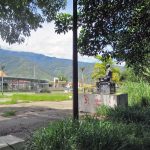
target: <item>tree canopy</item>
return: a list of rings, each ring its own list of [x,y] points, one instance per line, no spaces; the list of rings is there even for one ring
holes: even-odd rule
[[[3,40],[10,44],[17,43],[15,42],[20,43],[24,42],[24,38],[31,35],[30,34],[31,30],[35,30],[38,28],[42,27],[42,23],[45,21],[49,22],[55,19],[57,13],[60,9],[64,8],[66,4],[66,0],[1,0],[0,3],[0,35],[2,39]]]
[[[78,26],[80,30],[79,36],[78,43],[79,52],[83,55],[94,56],[100,54],[103,56],[108,56],[111,54],[112,58],[116,58],[119,61],[126,61],[127,64],[132,66],[133,65],[137,67],[141,64],[142,66],[148,58],[147,56],[150,52],[150,27],[149,29],[150,23],[150,0],[78,0]],[[56,33],[60,33],[64,32],[65,33],[72,29],[72,16],[68,14],[64,14],[60,13],[56,18],[56,23],[55,21],[56,29]],[[107,45],[111,45],[112,51],[105,49]]]
[[[94,68],[92,75],[92,79],[96,79],[97,81],[97,79],[105,77],[106,73],[106,66],[109,64],[111,68],[112,72],[112,80],[116,83],[118,83],[120,80],[120,75],[121,73],[119,68],[115,67],[114,62],[111,57],[107,57],[107,59],[105,59],[101,56],[98,56],[98,54],[95,58],[100,61],[99,63],[95,63]]]

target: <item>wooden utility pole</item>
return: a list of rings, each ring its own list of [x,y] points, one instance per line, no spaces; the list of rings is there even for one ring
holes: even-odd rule
[[[78,103],[78,58],[77,43],[77,0],[73,0],[73,119],[75,120],[79,119]]]
[[[1,78],[1,88],[2,96],[4,93],[4,89],[3,91],[4,86],[3,88],[4,80],[4,70],[5,66],[1,66],[2,75]]]

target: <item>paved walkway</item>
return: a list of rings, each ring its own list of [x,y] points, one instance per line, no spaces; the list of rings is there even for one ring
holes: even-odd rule
[[[70,100],[71,101],[55,102],[39,102],[27,103],[23,103],[11,105],[0,105],[0,136],[6,135],[9,134],[17,136],[23,138],[27,137],[27,136],[35,130],[41,127],[45,126],[51,121],[62,119],[63,119],[72,115],[72,101]],[[11,111],[12,110],[16,111],[16,116],[13,116],[9,118],[3,117],[2,114],[7,111]]]

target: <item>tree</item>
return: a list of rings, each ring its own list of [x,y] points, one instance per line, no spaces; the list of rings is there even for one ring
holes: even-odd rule
[[[42,23],[46,22],[45,21],[49,22],[55,19],[57,13],[60,9],[65,7],[66,3],[66,0],[1,0],[0,3],[0,35],[2,39],[3,40],[10,44],[16,43],[20,43],[24,42],[25,38],[26,37],[30,36],[30,34],[31,30],[35,30],[42,27]]]
[[[68,82],[68,80],[66,76],[62,74],[60,74],[59,76],[58,74],[59,81],[64,81]]]
[[[78,23],[78,27],[80,27],[80,32],[78,42],[79,52],[83,55],[94,56],[100,54],[105,57],[107,57],[111,54],[112,58],[116,58],[119,61],[126,61],[127,65],[134,66],[134,69],[144,65],[148,58],[147,56],[150,52],[149,48],[150,44],[149,40],[150,34],[150,2],[149,0],[126,0],[128,1],[122,0],[93,0],[95,1],[87,0],[78,0],[78,6],[79,10],[78,15],[79,16]],[[56,23],[55,21],[56,29],[57,34],[62,32],[66,33],[67,31],[72,29],[72,19],[71,15],[59,14],[56,18]],[[106,50],[107,45],[111,45],[113,51]]]
[[[142,79],[143,80],[149,82],[150,82],[150,60],[148,60],[145,62],[147,63],[142,66],[139,66],[138,68],[130,68],[127,70],[132,70],[133,72],[133,69],[134,69],[134,77],[133,75],[134,81],[137,77],[137,81]]]
[[[96,55],[98,56],[94,57],[100,61],[100,63],[96,63],[94,66],[94,69],[92,74],[92,78],[94,79],[103,78],[105,76],[106,72],[106,65],[109,64],[110,64],[112,68],[113,62],[111,57],[110,57],[106,59],[105,60],[102,56],[98,55]]]
[[[136,75],[133,69],[133,68],[125,66],[125,69],[121,74],[120,80],[123,81],[137,82],[141,81],[140,80],[140,79],[137,74]]]
[[[82,87],[84,83],[84,73],[85,67],[80,67],[80,68],[82,75]]]
[[[92,79],[96,79],[97,81],[97,79],[105,77],[106,73],[106,65],[109,64],[110,64],[112,71],[112,80],[117,83],[120,81],[120,72],[119,68],[115,67],[114,68],[114,63],[111,57],[110,57],[106,59],[105,59],[101,56],[96,56],[96,57],[100,62],[101,63],[97,63],[94,65],[94,69],[92,75]]]
[[[150,68],[145,68],[145,69],[142,75],[145,80],[149,82],[150,82]]]
[[[141,80],[148,82],[150,82],[150,58],[149,60],[150,56],[149,58],[147,54],[147,60],[143,65],[139,64],[138,67],[136,65],[132,65],[132,67],[125,66],[126,69],[121,73],[121,80],[126,80],[135,82],[139,82]]]

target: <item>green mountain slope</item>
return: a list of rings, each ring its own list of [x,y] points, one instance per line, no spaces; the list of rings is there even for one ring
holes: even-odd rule
[[[6,71],[7,75],[17,77],[25,77],[43,79],[53,80],[53,77],[56,77],[62,75],[66,77],[67,77],[67,79],[71,81],[72,79],[72,61],[70,60],[64,59],[60,59],[53,57],[49,57],[44,55],[26,52],[19,52],[4,50],[0,49],[0,65],[5,65],[5,73]],[[90,79],[94,64],[93,63],[89,63],[79,62],[79,80],[81,80],[81,72],[80,68],[82,67],[86,67],[85,68],[84,74],[86,79],[87,80],[89,81]]]

